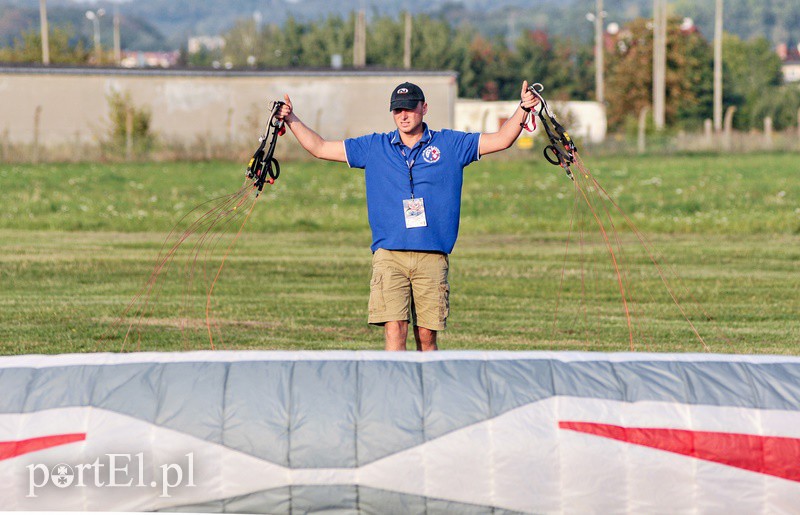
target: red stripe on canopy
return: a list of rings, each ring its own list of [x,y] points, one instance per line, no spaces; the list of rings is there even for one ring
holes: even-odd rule
[[[76,433],[74,434],[66,434],[38,437],[22,440],[0,442],[0,461],[22,455],[58,446],[80,441],[86,440],[86,433]]]
[[[794,438],[731,433],[683,430],[684,429],[628,427],[588,422],[560,421],[559,428],[602,437],[679,454],[793,481],[800,482],[800,439]]]

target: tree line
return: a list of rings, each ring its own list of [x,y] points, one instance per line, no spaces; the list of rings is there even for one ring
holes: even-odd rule
[[[544,83],[551,99],[594,100],[594,45],[572,38],[553,35],[541,30],[526,30],[512,41],[500,36],[484,36],[468,23],[457,26],[425,15],[415,15],[412,24],[411,64],[414,69],[457,70],[460,97],[491,100],[516,98],[522,78]],[[332,55],[341,55],[344,66],[352,66],[355,16],[346,19],[334,16],[318,22],[301,23],[291,18],[284,24],[258,27],[253,20],[242,20],[225,34],[225,49],[185,56],[187,65],[208,66],[215,60],[241,67],[252,66],[262,68],[285,67],[329,67]],[[762,127],[764,117],[771,116],[777,130],[796,126],[800,97],[800,86],[783,84],[781,61],[766,38],[744,39],[725,33],[723,45],[723,104],[738,108],[733,125],[740,130]],[[672,128],[696,130],[713,114],[713,42],[694,26],[686,27],[681,17],[672,17],[668,20],[666,121]],[[651,104],[653,36],[650,19],[638,18],[624,24],[616,35],[606,34],[606,97],[610,129],[619,131],[634,126],[640,110]],[[375,67],[401,68],[403,64],[404,17],[376,17],[367,27],[366,65]]]
[[[594,100],[594,46],[575,38],[553,35],[541,30],[526,30],[514,39],[482,35],[469,23],[455,26],[442,19],[416,14],[412,23],[411,68],[422,70],[456,70],[460,97],[492,100],[517,98],[521,80],[543,82],[551,99]],[[330,68],[333,55],[339,55],[345,68],[353,66],[355,14],[348,17],[332,16],[316,22],[300,22],[290,17],[283,25],[259,25],[253,18],[239,21],[223,35],[226,47],[190,54],[183,48],[182,64],[189,67],[282,68],[300,67]],[[777,130],[796,126],[800,97],[800,85],[783,83],[780,59],[765,38],[745,40],[726,33],[723,48],[724,105],[738,108],[733,125],[741,131],[761,127],[765,116],[771,116]],[[693,27],[683,27],[681,17],[668,19],[666,124],[674,130],[696,130],[713,114],[713,52],[711,39]],[[610,130],[632,130],[641,109],[651,104],[653,39],[650,20],[638,17],[622,26],[617,34],[606,34],[606,100]],[[366,66],[396,69],[403,68],[405,22],[403,17],[374,17],[366,28]],[[52,62],[86,63],[90,57],[86,43],[72,40],[67,29],[55,29],[50,38]],[[6,48],[0,48],[0,61],[38,61],[39,35],[31,30]]]

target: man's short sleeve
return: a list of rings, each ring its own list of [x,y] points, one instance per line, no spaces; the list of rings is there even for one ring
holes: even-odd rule
[[[480,133],[470,133],[458,131],[454,131],[446,130],[447,135],[451,139],[454,150],[455,149],[462,167],[480,159],[479,150],[479,145]]]
[[[374,138],[375,134],[372,134],[354,138],[349,138],[344,141],[345,151],[347,164],[352,168],[365,168],[371,145]]]

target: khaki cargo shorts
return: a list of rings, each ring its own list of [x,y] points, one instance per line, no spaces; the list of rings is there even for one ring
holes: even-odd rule
[[[449,285],[447,280],[449,265],[448,256],[440,253],[408,251],[394,251],[379,249],[373,254],[372,265],[372,273],[368,320],[370,324],[381,325],[390,321],[409,321],[420,327],[436,331],[444,330],[449,312]]]

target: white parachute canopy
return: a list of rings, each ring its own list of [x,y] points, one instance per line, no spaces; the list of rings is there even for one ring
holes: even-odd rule
[[[321,510],[373,513],[450,512],[462,513],[519,512],[678,512],[791,513],[800,505],[800,358],[709,355],[442,352],[429,354],[361,352],[351,353],[200,352],[165,354],[113,354],[3,357],[0,367],[0,510],[165,510],[265,513],[294,513]]]

